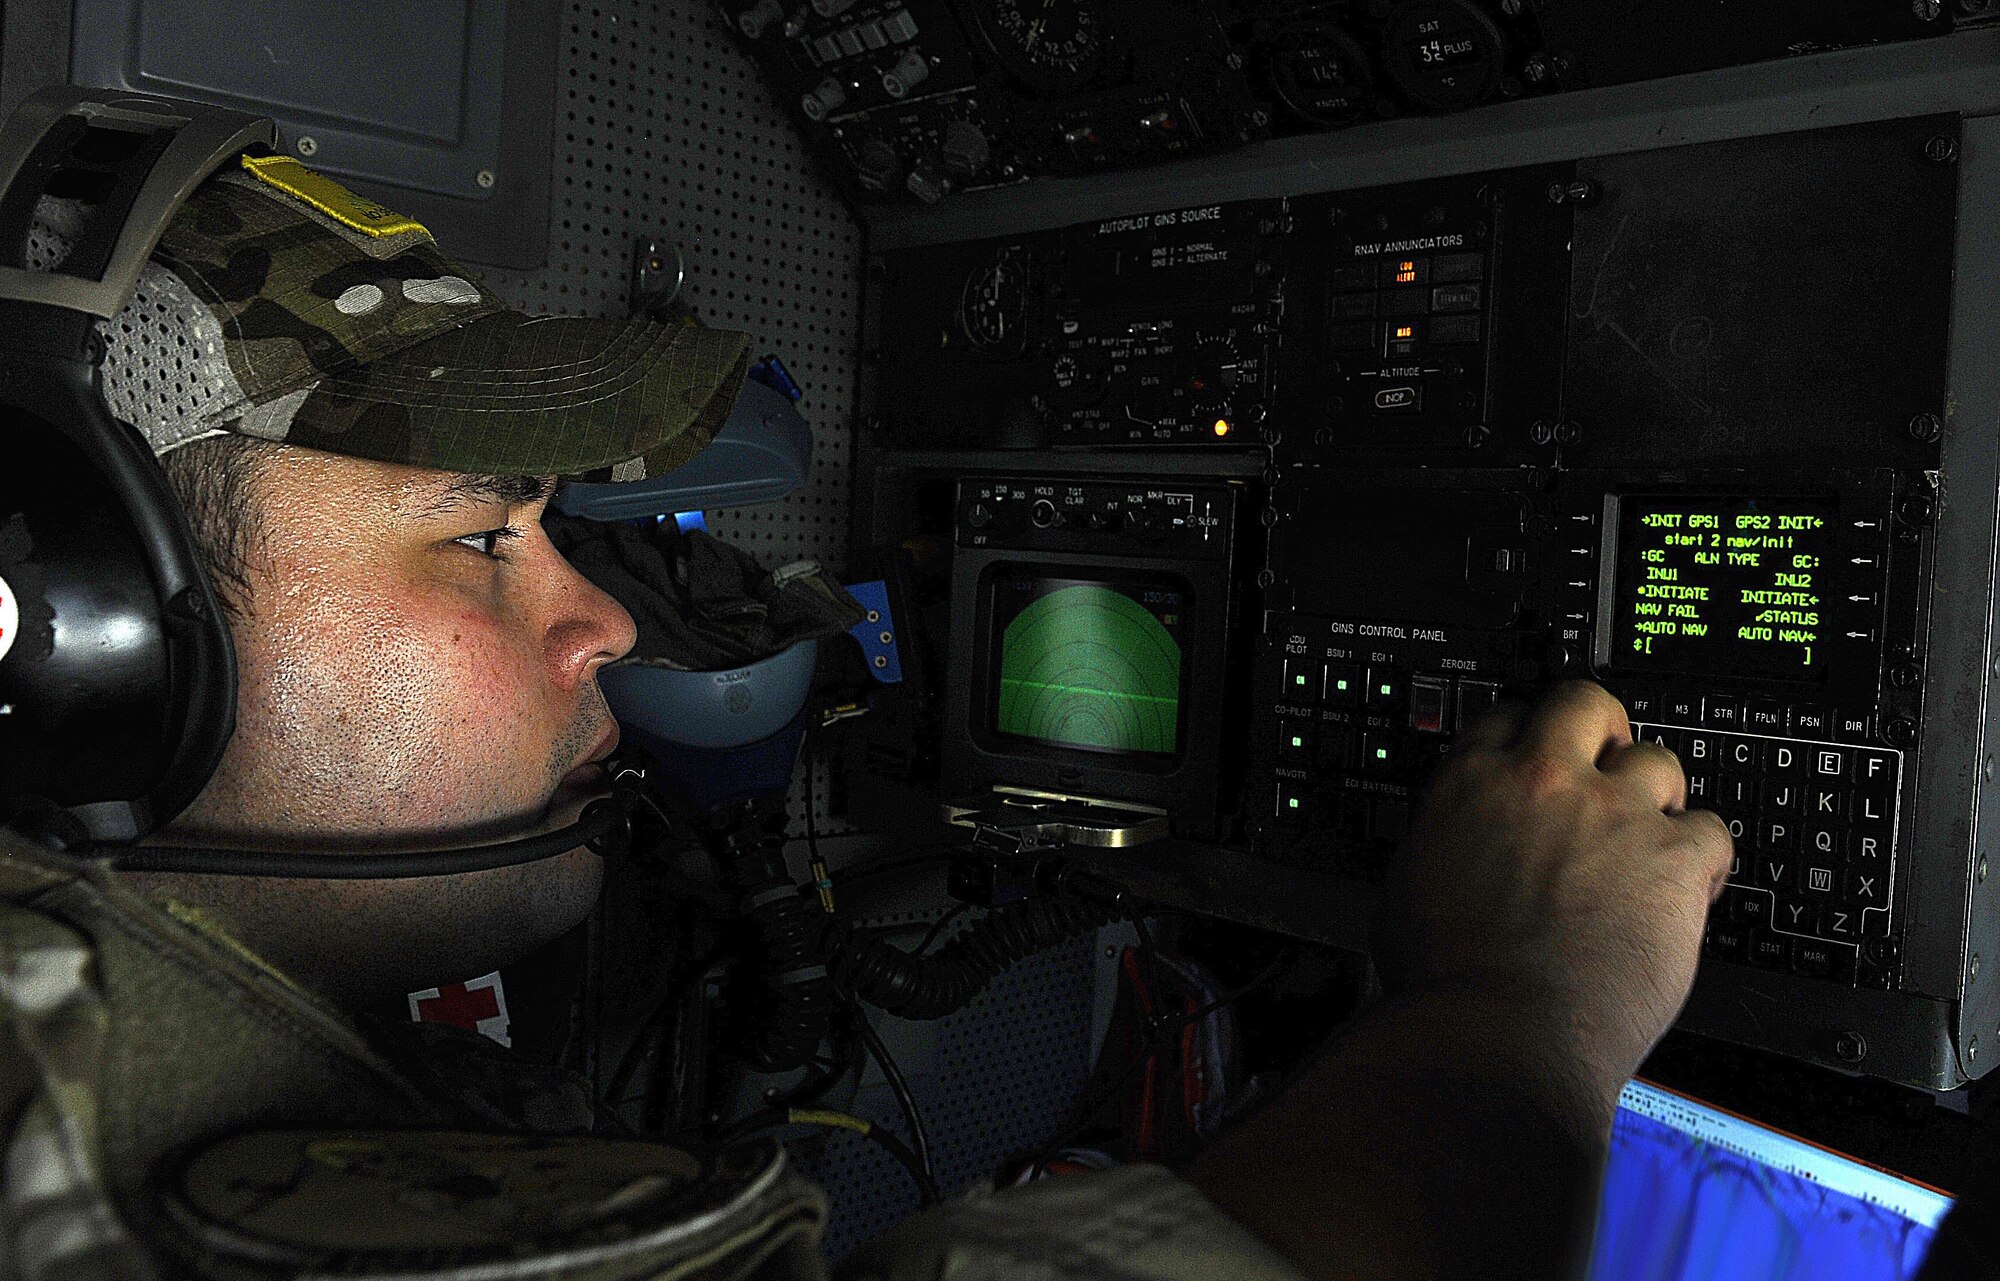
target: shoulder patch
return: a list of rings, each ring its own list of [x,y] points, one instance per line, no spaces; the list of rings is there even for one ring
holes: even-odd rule
[[[295,158],[281,155],[254,157],[246,155],[241,158],[242,167],[254,177],[353,229],[374,238],[386,238],[413,231],[429,236],[428,229],[415,220],[358,195],[320,174],[307,168]]]

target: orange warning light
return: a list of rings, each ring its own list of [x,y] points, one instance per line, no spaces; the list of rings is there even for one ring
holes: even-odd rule
[[[1397,263],[1395,273],[1396,283],[1403,284],[1415,283],[1417,279],[1417,264],[1411,260],[1402,260]]]
[[[1214,434],[1218,437],[1226,437],[1232,429],[1231,423],[1225,418],[1218,418],[1213,425]]]
[[[1400,325],[1395,328],[1395,338],[1398,340],[1405,340],[1414,338],[1415,333],[1415,329],[1413,325]]]

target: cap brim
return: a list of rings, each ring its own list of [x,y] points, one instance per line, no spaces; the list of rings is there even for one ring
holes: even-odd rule
[[[685,462],[709,443],[726,419],[748,369],[748,336],[692,325],[498,312],[356,367],[327,376],[303,396],[281,438],[291,443],[390,462],[478,474],[574,476],[641,459],[644,475],[658,475]],[[619,479],[639,478],[630,468]]]

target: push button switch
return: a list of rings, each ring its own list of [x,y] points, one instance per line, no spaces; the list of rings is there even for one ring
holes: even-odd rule
[[[1405,695],[1404,677],[1394,667],[1378,666],[1369,669],[1366,687],[1365,700],[1370,706],[1382,706],[1400,703]]]
[[[1320,679],[1321,664],[1317,660],[1294,656],[1284,659],[1284,702],[1295,704],[1309,704],[1317,701]]]
[[[1418,677],[1411,681],[1409,723],[1411,728],[1419,732],[1440,734],[1447,732],[1448,687],[1445,681],[1434,678]]]
[[[1276,791],[1276,820],[1283,825],[1293,827],[1303,826],[1307,817],[1305,789],[1307,785],[1301,782],[1280,779]]]
[[[1358,665],[1343,663],[1327,663],[1325,668],[1324,701],[1331,706],[1355,706],[1361,701],[1361,670]]]
[[[1305,722],[1281,719],[1279,723],[1278,754],[1282,760],[1295,761],[1310,759],[1313,749],[1310,728]]]
[[[1400,762],[1399,753],[1394,738],[1379,732],[1367,732],[1361,736],[1361,767],[1365,772],[1380,773],[1392,772]]]
[[[1464,731],[1483,713],[1497,703],[1500,691],[1498,684],[1482,681],[1459,680],[1455,696],[1455,725],[1460,732]]]

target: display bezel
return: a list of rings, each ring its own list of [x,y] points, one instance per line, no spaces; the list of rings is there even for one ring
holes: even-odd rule
[[[1592,661],[1593,670],[1602,677],[1656,685],[1698,683],[1725,689],[1775,688],[1806,697],[1821,691],[1873,689],[1879,671],[1883,629],[1882,600],[1888,551],[1886,503],[1865,487],[1745,484],[1653,485],[1616,489],[1603,496]],[[1839,626],[1829,626],[1825,669],[1817,679],[1764,672],[1734,672],[1635,664],[1623,660],[1617,641],[1618,577],[1624,542],[1627,503],[1637,501],[1676,503],[1739,502],[1749,499],[1820,504],[1829,516],[1828,569],[1824,592],[1870,594],[1876,601],[1865,609],[1866,628],[1850,625],[1863,617],[1863,610],[1846,611]],[[1855,559],[1872,560],[1873,565],[1854,565]]]
[[[1199,641],[1202,603],[1193,583],[1178,574],[1105,567],[1101,572],[1079,572],[1079,568],[1010,560],[987,567],[980,577],[975,625],[973,706],[978,712],[969,725],[976,741],[987,750],[1003,754],[1073,754],[1101,767],[1111,765],[1152,773],[1172,772],[1188,754],[1196,647]],[[1178,592],[1182,599],[1179,643],[1181,650],[1175,717],[1175,747],[1166,753],[1076,744],[1000,730],[1001,665],[1004,659],[1000,596],[1005,585],[1024,582],[1100,587],[1127,594],[1152,589]]]

